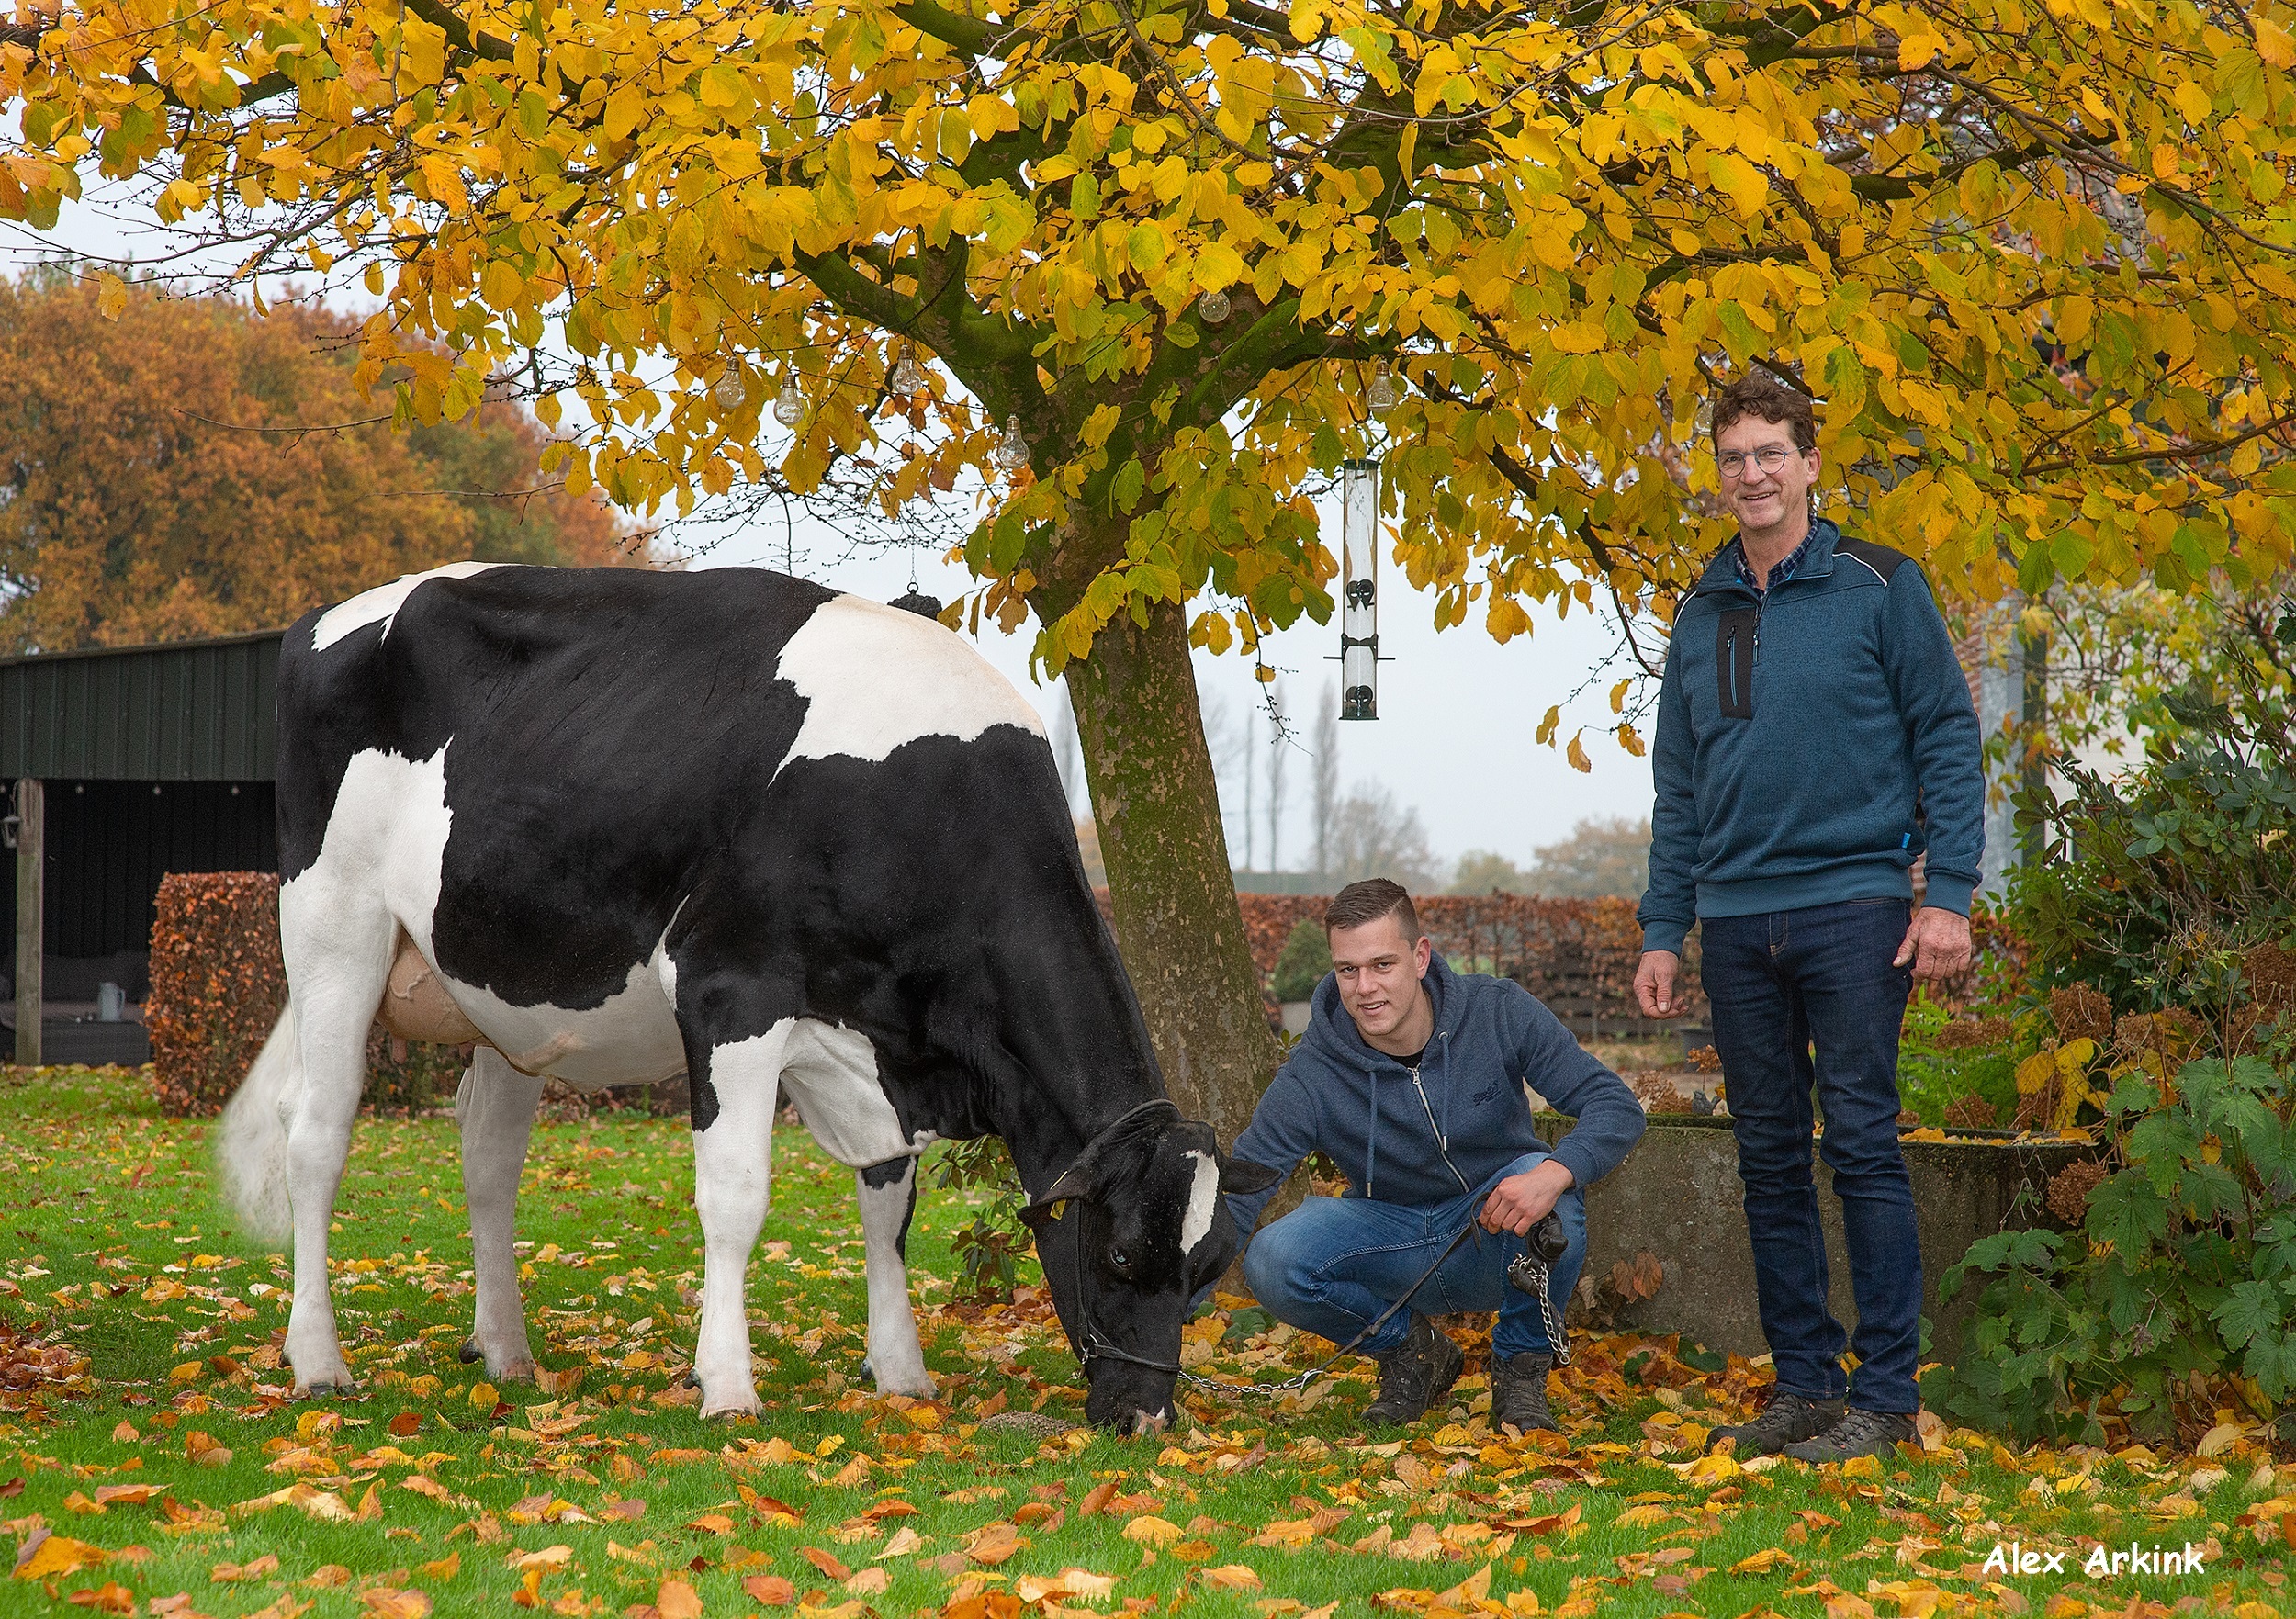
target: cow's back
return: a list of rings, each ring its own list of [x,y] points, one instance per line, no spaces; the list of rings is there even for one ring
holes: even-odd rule
[[[1034,729],[1034,712],[970,646],[929,621],[761,569],[723,569],[690,574],[504,567],[394,587],[301,620],[287,638],[280,670],[279,850],[287,880],[316,860],[351,759],[376,751],[409,761],[438,759],[447,822],[432,938],[442,972],[519,1005],[595,1006],[625,988],[631,966],[648,959],[687,898],[706,890],[719,906],[760,904],[755,881],[803,883],[805,861],[778,849],[779,835],[838,810],[808,787],[856,761],[884,761],[906,740],[962,739],[996,723]],[[896,769],[883,789],[903,798]],[[1015,729],[1010,743],[1044,745]]]

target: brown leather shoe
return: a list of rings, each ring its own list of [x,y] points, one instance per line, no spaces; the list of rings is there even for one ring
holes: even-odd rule
[[[1426,1317],[1413,1312],[1410,1334],[1397,1349],[1376,1358],[1380,1370],[1380,1392],[1365,1410],[1364,1422],[1372,1426],[1401,1425],[1417,1421],[1452,1389],[1464,1367],[1464,1353]]]
[[[1491,1420],[1494,1427],[1512,1428],[1524,1434],[1536,1431],[1560,1432],[1559,1425],[1553,1419],[1548,1405],[1547,1379],[1554,1363],[1551,1354],[1524,1351],[1493,1366]]]
[[[1847,1403],[1844,1400],[1814,1400],[1792,1391],[1776,1390],[1762,1411],[1748,1423],[1716,1427],[1708,1436],[1709,1450],[1725,1438],[1735,1439],[1734,1455],[1742,1457],[1780,1453],[1788,1446],[1809,1440],[1841,1420]]]

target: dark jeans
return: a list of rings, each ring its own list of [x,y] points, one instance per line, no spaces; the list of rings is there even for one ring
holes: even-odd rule
[[[1308,1197],[1300,1208],[1255,1233],[1244,1259],[1244,1274],[1256,1299],[1278,1320],[1345,1345],[1388,1308],[1435,1260],[1464,1222],[1480,1210],[1499,1180],[1534,1168],[1546,1155],[1533,1152],[1517,1160],[1472,1193],[1435,1206],[1413,1208],[1360,1198]],[[1414,1313],[1497,1310],[1491,1350],[1502,1361],[1529,1351],[1552,1351],[1536,1297],[1508,1284],[1505,1266],[1525,1250],[1524,1238],[1476,1230],[1358,1352],[1380,1355],[1402,1344]],[[1583,1265],[1586,1238],[1583,1194],[1575,1186],[1556,1203],[1569,1242],[1550,1275],[1548,1293],[1559,1318]]]
[[[1922,1278],[1909,1179],[1898,1140],[1897,1040],[1910,985],[1910,970],[1891,965],[1909,925],[1907,901],[1855,901],[1764,915],[1701,919],[1702,971],[1739,1152],[1761,1313],[1779,1389],[1884,1412],[1915,1413]],[[1840,1200],[1858,1325],[1851,1337],[1828,1309],[1829,1270],[1812,1170],[1813,1085],[1825,1119],[1821,1155]],[[1845,1344],[1859,1358],[1853,1388],[1840,1364]]]

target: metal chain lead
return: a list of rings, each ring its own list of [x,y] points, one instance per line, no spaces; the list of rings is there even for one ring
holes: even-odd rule
[[[1551,1264],[1528,1251],[1510,1262],[1508,1272],[1509,1285],[1536,1297],[1555,1366],[1570,1366],[1570,1355],[1566,1330],[1550,1297]]]

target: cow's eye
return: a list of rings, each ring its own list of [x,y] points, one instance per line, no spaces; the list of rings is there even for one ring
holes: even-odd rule
[[[1109,1255],[1111,1265],[1120,1272],[1131,1269],[1131,1261],[1128,1251],[1121,1246],[1111,1248]]]

